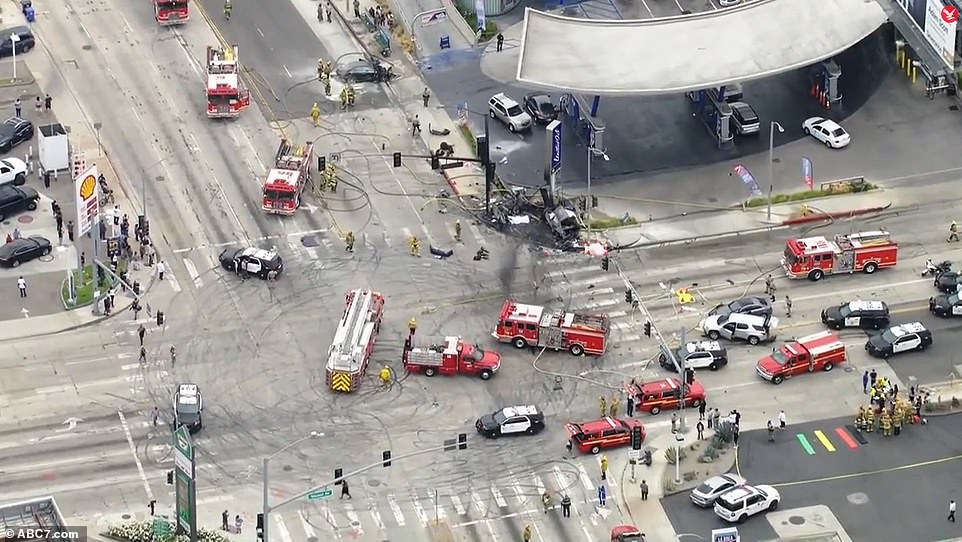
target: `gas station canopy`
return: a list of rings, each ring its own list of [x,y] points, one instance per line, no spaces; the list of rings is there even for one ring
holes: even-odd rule
[[[672,94],[764,78],[807,66],[831,57],[853,46],[879,28],[888,18],[876,0],[758,0],[733,8],[659,19],[610,21],[570,18],[526,8],[517,73],[518,82],[531,87],[597,95],[649,95]]]

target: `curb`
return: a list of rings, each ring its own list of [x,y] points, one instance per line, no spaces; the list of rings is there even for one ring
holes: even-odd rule
[[[810,223],[827,220],[831,220],[849,218],[862,215],[885,211],[893,205],[890,203],[884,206],[829,213],[820,213],[807,216],[788,219],[781,222],[782,226],[790,226]]]
[[[632,244],[627,249],[652,248],[657,248],[684,244],[694,244],[700,242],[716,240],[731,237],[737,237],[762,233],[767,233],[786,229],[790,226],[782,223],[773,225],[745,230],[740,230],[702,236],[654,241],[644,243]]]
[[[35,78],[31,77],[29,80],[19,79],[15,82],[5,83],[0,84],[0,88],[11,88],[23,86],[29,86],[35,84],[36,82]],[[16,100],[8,100],[0,102],[1,103],[12,103]]]

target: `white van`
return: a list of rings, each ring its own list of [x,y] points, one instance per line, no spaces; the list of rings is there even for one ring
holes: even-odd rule
[[[723,338],[733,341],[745,341],[752,345],[775,340],[778,318],[771,316],[761,316],[739,313],[709,316],[702,321],[700,326],[704,334],[713,341]]]

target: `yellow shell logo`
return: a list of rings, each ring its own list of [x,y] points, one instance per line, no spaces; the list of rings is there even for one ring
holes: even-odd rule
[[[82,200],[87,200],[93,197],[95,193],[97,183],[96,178],[92,175],[87,175],[83,180],[80,186],[79,193]]]

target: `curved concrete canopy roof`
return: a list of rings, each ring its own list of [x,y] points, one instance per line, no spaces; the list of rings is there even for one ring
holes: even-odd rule
[[[605,95],[650,95],[678,93],[767,77],[816,63],[846,50],[877,30],[888,18],[876,0],[760,0],[729,9],[661,19],[613,21],[572,18],[526,9],[516,78],[527,87]]]

